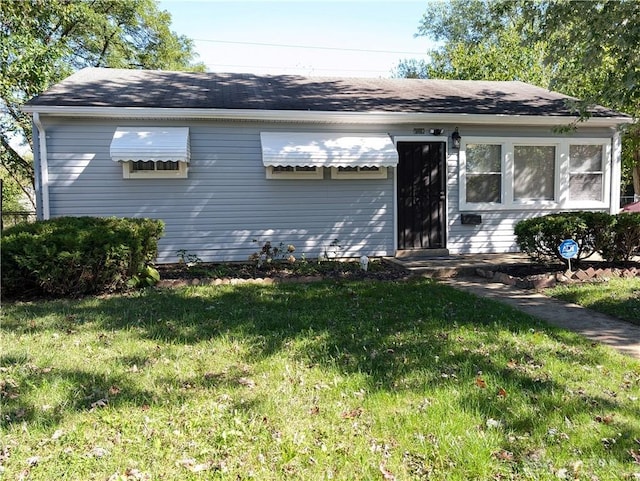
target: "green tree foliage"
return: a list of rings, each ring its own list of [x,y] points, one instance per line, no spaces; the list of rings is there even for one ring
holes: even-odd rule
[[[193,63],[195,55],[192,40],[170,31],[171,16],[168,12],[159,10],[154,0],[1,0],[0,5],[0,162],[16,182],[32,184],[34,175],[32,162],[23,154],[19,144],[31,144],[31,118],[20,110],[22,104],[78,69],[89,67],[135,68],[204,71],[204,65]],[[23,185],[25,193],[29,191],[29,185]]]
[[[430,2],[418,27],[418,35],[428,37],[439,42],[439,46],[430,52],[431,62],[401,61],[395,74],[402,77],[447,78],[478,80],[520,80],[582,99],[583,103],[576,105],[577,112],[584,112],[587,105],[600,104],[625,112],[637,118],[640,114],[640,2],[633,0],[572,1],[567,0],[451,0],[447,2]],[[634,173],[636,193],[640,193],[640,128],[636,125],[628,130],[624,151],[625,173]]]
[[[548,86],[551,76],[551,68],[544,63],[546,48],[546,41],[531,38],[533,29],[521,14],[515,14],[504,6],[517,3],[482,0],[452,0],[448,2],[433,2],[429,4],[419,26],[418,35],[431,38],[439,43],[439,47],[430,51],[431,62],[419,62],[410,59],[401,61],[395,74],[404,77],[435,78],[479,80],[520,80],[538,85]],[[522,40],[525,38],[529,40],[526,44]]]

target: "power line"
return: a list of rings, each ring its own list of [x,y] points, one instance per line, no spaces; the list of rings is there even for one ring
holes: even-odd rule
[[[366,49],[334,47],[321,46],[299,45],[268,43],[254,42],[230,41],[210,39],[191,39],[194,41],[214,43],[260,46],[284,48],[314,49],[318,50],[341,51],[347,51],[365,53],[379,53],[398,54],[421,55],[425,55],[426,52],[396,51],[388,50]]]

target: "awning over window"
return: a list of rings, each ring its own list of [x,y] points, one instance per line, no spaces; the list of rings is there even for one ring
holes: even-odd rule
[[[382,167],[396,166],[398,162],[398,154],[395,146],[388,134],[346,133],[313,133],[261,132],[262,156],[264,166],[294,166],[317,167],[371,167],[375,166]]]
[[[113,137],[110,147],[110,154],[113,161],[158,161],[162,162],[173,161],[189,162],[190,157],[189,136],[189,127],[118,127]]]

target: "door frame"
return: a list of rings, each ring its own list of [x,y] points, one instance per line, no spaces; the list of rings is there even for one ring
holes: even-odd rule
[[[397,151],[398,142],[420,142],[429,143],[440,142],[445,144],[445,150],[444,171],[446,192],[445,193],[443,226],[444,234],[444,248],[447,249],[449,227],[448,220],[449,208],[448,210],[449,200],[449,174],[448,169],[449,155],[449,136],[419,135],[401,135],[397,136],[391,136]],[[394,205],[393,218],[393,242],[394,258],[398,251],[398,174],[398,166],[395,166],[393,172],[394,172],[393,201]]]

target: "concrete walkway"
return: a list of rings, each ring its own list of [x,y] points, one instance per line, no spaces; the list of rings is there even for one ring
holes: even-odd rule
[[[548,297],[536,291],[521,289],[470,275],[478,267],[486,267],[490,265],[524,263],[529,261],[521,254],[509,254],[504,256],[493,255],[450,257],[437,259],[414,259],[402,260],[398,262],[418,275],[429,277],[436,277],[439,281],[458,289],[466,291],[482,297],[490,298],[509,305],[528,314],[542,319],[555,326],[574,331],[593,341],[606,345],[635,358],[640,359],[640,326],[625,322],[613,317],[590,310],[575,304],[565,302]]]

